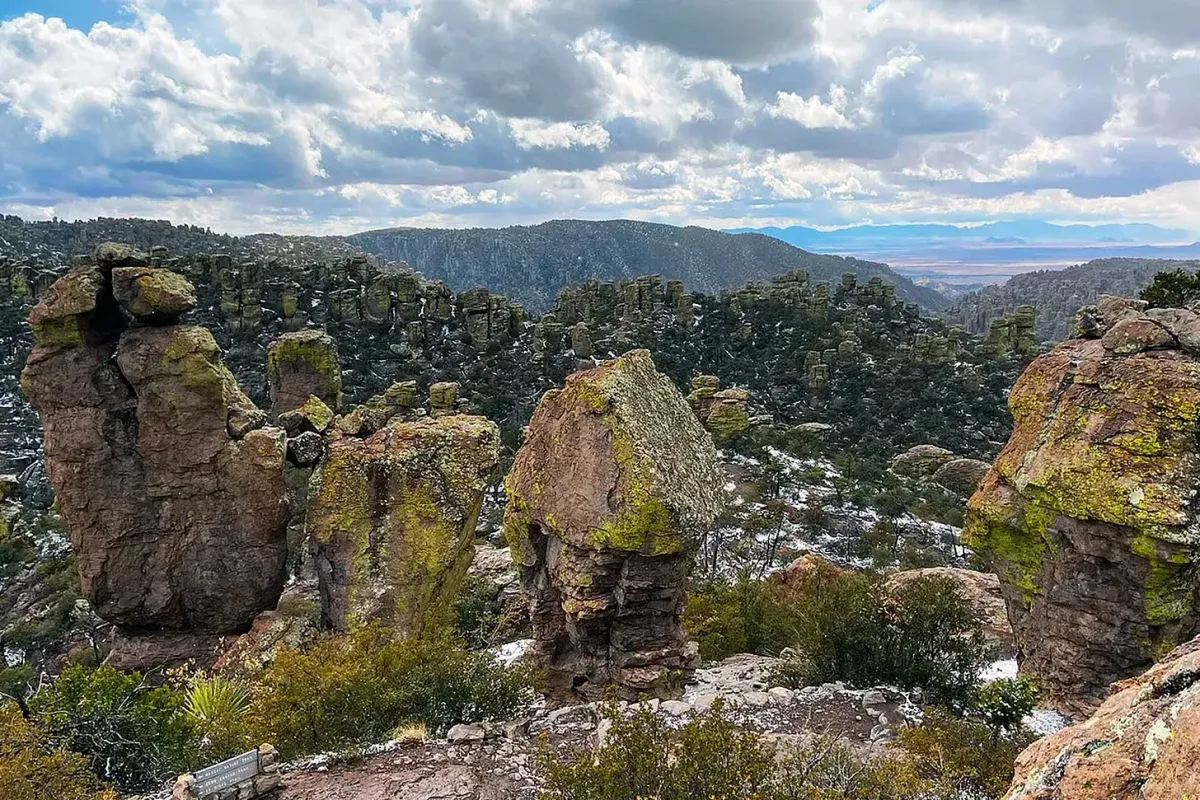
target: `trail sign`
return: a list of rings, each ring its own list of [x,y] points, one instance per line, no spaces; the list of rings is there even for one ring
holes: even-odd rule
[[[193,772],[193,791],[202,800],[259,774],[259,751],[256,749]]]

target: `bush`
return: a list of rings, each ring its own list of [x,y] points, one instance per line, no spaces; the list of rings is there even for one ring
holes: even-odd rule
[[[729,721],[718,706],[692,718],[677,729],[643,705],[624,715],[611,705],[603,712],[611,727],[600,749],[570,749],[560,756],[544,746],[537,763],[544,779],[542,800],[789,800],[976,800],[1000,797],[1011,779],[1013,761],[1024,740],[992,740],[985,725],[958,720],[938,711],[932,714],[924,727],[905,730],[892,754],[864,759],[835,737],[817,737],[802,745],[779,750],[760,736]]]
[[[1157,273],[1150,285],[1141,292],[1141,299],[1147,301],[1153,307],[1179,308],[1200,299],[1200,273],[1192,273],[1179,269]]]
[[[322,639],[308,651],[282,650],[262,674],[254,690],[246,721],[253,741],[271,741],[286,758],[319,752],[343,750],[386,739],[390,732],[404,723],[423,723],[437,733],[465,720],[490,720],[507,718],[532,696],[526,670],[504,668],[486,653],[474,653],[448,637],[426,640],[393,638],[390,632],[375,625],[347,636]]]
[[[116,800],[117,794],[104,788],[88,768],[87,760],[82,756],[55,746],[45,732],[23,717],[16,704],[0,704],[0,796],[8,800],[42,800],[47,797],[56,800]]]
[[[183,710],[181,696],[168,687],[152,687],[138,673],[123,673],[110,667],[91,668],[77,665],[69,668],[53,683],[39,690],[28,702],[36,722],[47,731],[52,741],[83,755],[92,771],[124,792],[134,792],[154,786],[161,780],[190,768],[194,763],[193,729]]]
[[[922,778],[939,789],[932,797],[947,800],[963,798],[1001,798],[1012,782],[1015,758],[1034,740],[1033,736],[1023,732],[1009,736],[996,736],[988,725],[955,717],[949,711],[932,709],[921,726],[902,729],[897,742],[908,761]]]
[[[992,681],[979,688],[978,696],[974,699],[969,715],[983,722],[992,732],[995,739],[1003,735],[1015,735],[1021,731],[1025,717],[1033,711],[1038,699],[1038,686],[1034,679],[1026,677],[1005,678]]]
[[[545,781],[542,797],[548,800],[629,800],[636,797],[658,800],[692,800],[696,798],[765,798],[774,776],[774,753],[756,734],[742,729],[725,718],[717,707],[690,720],[677,730],[644,704],[625,716],[613,704],[604,709],[604,717],[611,724],[604,746],[597,751],[573,749],[560,759],[545,748],[538,759]]]
[[[797,612],[797,660],[784,664],[778,674],[782,683],[793,687],[837,681],[860,687],[886,684],[926,690],[934,700],[962,709],[971,702],[980,673],[991,657],[979,619],[959,593],[953,580],[933,578],[915,580],[893,594],[887,593],[878,577],[860,573],[841,574],[830,571],[816,574],[797,589],[794,600]]]
[[[194,727],[199,740],[200,753],[203,761],[208,762],[220,761],[244,751],[253,746],[245,727],[245,716],[249,706],[250,698],[248,690],[239,684],[220,677],[194,679],[186,694],[184,708]]]
[[[737,653],[751,653],[775,655],[796,641],[796,617],[795,610],[784,589],[774,582],[753,580],[744,572],[733,585],[719,581],[708,582],[690,594],[683,618],[685,628],[699,645],[702,658],[707,661],[720,660]]]

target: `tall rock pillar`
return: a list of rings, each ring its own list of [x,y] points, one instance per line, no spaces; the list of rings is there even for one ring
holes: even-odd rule
[[[568,377],[564,388],[548,392],[539,403],[506,484],[509,500],[504,525],[530,606],[536,641],[535,653],[546,670],[548,693],[554,703],[601,699],[613,685],[623,697],[677,695],[698,658],[680,623],[688,575],[700,535],[717,515],[720,489],[713,442],[672,382],[656,370],[648,352],[641,349]]]

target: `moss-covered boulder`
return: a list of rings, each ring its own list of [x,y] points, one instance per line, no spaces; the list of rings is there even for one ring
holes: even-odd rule
[[[484,417],[453,415],[407,422],[397,421],[365,439],[346,437],[331,442],[313,482],[306,525],[316,547],[324,627],[343,632],[363,623],[378,620],[401,632],[417,632],[449,621],[454,601],[472,558],[474,533],[485,490],[499,462],[499,428]]]
[[[191,283],[181,275],[166,269],[147,267],[120,267],[112,270],[111,277],[114,297],[124,312],[140,322],[163,325],[174,324],[181,316],[195,307],[197,300],[195,290]]]
[[[1095,706],[1111,682],[1135,674],[1197,631],[1197,553],[1200,543],[1194,503],[1200,476],[1200,362],[1177,348],[1123,353],[1093,339],[1068,341],[1032,362],[1009,395],[1016,429],[969,504],[965,533],[968,543],[986,559],[1000,578],[1017,635],[1022,670],[1036,674],[1061,709],[1074,712]]]
[[[342,410],[342,378],[336,345],[331,337],[322,331],[305,330],[283,334],[269,345],[267,355],[267,376],[273,417],[303,407],[313,395],[336,413]]]
[[[687,578],[699,537],[718,512],[720,487],[713,441],[670,380],[656,370],[648,352],[640,349],[589,370],[570,375],[563,388],[548,392],[539,403],[507,481],[508,505],[503,525],[529,601],[537,643],[536,652],[546,670],[548,695],[556,702],[600,699],[613,684],[622,696],[678,694],[696,656],[679,622]]]

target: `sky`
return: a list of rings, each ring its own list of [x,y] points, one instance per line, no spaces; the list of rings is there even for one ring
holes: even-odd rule
[[[724,228],[798,224],[815,226],[1034,219],[1061,222],[1148,222],[1200,232],[1200,0],[154,0],[0,0],[0,211],[32,218],[148,215],[230,232],[343,233],[386,225],[497,226],[566,218],[627,218]]]

